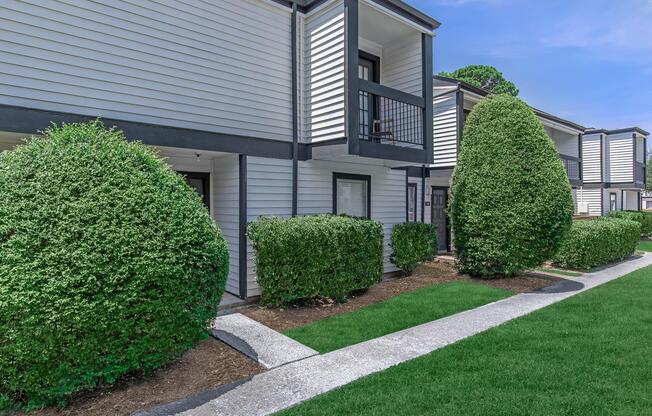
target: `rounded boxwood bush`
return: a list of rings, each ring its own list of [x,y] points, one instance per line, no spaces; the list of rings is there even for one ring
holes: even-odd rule
[[[222,296],[228,267],[228,254],[225,241],[195,191],[148,148],[140,143],[128,143],[120,131],[106,129],[100,121],[51,127],[41,136],[0,156],[0,406],[32,408],[55,403],[62,404],[70,394],[114,381],[123,375],[144,373],[161,366],[203,338]]]
[[[652,212],[638,211],[629,210],[627,211],[611,211],[607,214],[609,218],[617,218],[630,220],[638,222],[641,226],[641,234],[645,236],[652,234]]]
[[[405,222],[407,223],[396,224],[393,228],[390,243],[392,250],[390,261],[400,269],[407,275],[411,274],[420,262],[429,261],[434,259],[437,249],[437,230],[436,226],[432,224],[413,222]]]
[[[532,110],[522,100],[506,95],[489,96],[477,105],[468,117],[463,134],[459,159],[452,178],[452,196],[450,204],[455,249],[460,270],[465,273],[486,278],[509,276],[520,270],[536,267],[553,256],[571,226],[573,207],[571,188],[564,168],[552,142]]]

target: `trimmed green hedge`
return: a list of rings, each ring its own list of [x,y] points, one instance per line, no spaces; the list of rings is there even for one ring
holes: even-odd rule
[[[392,249],[392,253],[390,258],[391,262],[407,274],[410,274],[415,269],[419,262],[429,261],[434,258],[437,250],[437,230],[435,225],[415,222],[406,222],[408,223],[396,224],[393,228],[390,243]]]
[[[571,230],[563,242],[559,251],[553,259],[554,263],[564,268],[587,269],[620,260],[634,253],[640,238],[640,224],[634,221],[615,218],[600,218],[593,220],[586,220],[574,221]]]
[[[486,278],[509,276],[521,270],[536,267],[552,257],[571,226],[573,209],[571,188],[564,167],[554,146],[537,117],[525,103],[514,97],[502,95],[488,97],[476,105],[466,121],[462,139],[459,160],[453,175],[450,207],[455,248],[460,272]]]
[[[195,191],[148,148],[140,143],[128,143],[121,132],[107,129],[99,121],[48,128],[42,136],[0,156],[0,407],[34,408],[52,404],[63,404],[71,394],[115,381],[125,374],[142,374],[162,366],[207,336],[206,328],[215,313],[222,295],[228,270],[228,253],[225,241]]]
[[[289,218],[263,218],[249,224],[247,234],[256,250],[256,266],[258,282],[261,289],[261,303],[267,305],[288,303],[303,299],[318,297],[327,297],[341,300],[353,291],[367,288],[380,281],[383,271],[383,227],[378,221],[344,216],[318,215]]]
[[[652,233],[652,212],[638,211],[611,211],[608,213],[608,217],[625,219],[635,221],[641,224],[641,234],[646,235],[646,236]]]

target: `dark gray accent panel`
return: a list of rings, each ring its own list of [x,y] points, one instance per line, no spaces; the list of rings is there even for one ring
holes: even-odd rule
[[[454,169],[455,168],[430,168],[430,177],[448,177],[452,176]]]
[[[459,155],[461,148],[461,140],[463,132],[463,129],[465,121],[464,104],[464,92],[460,90],[456,91],[457,115],[457,126],[457,130],[456,134],[457,138],[457,155],[459,160]]]
[[[114,126],[123,131],[129,140],[138,140],[148,145],[184,148],[209,151],[215,151],[273,158],[292,159],[292,143],[252,137],[234,135],[162,125],[103,118],[103,123],[110,127]],[[36,134],[45,129],[53,122],[58,124],[87,122],[98,118],[93,116],[59,112],[6,105],[0,105],[0,131],[32,134]]]
[[[409,162],[416,163],[425,163],[428,158],[424,149],[412,148],[386,144],[374,143],[362,140],[358,142],[358,150],[357,154],[362,157],[376,158]]]
[[[242,154],[239,157],[239,297],[246,300],[247,294],[247,236],[246,238],[247,225],[247,156]]]

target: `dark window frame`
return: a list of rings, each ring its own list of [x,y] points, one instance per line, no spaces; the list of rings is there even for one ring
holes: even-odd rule
[[[434,206],[434,198],[435,190],[441,190],[445,191],[444,196],[445,196],[444,205],[445,207],[449,207],[448,206],[450,195],[450,187],[444,186],[431,186],[431,191],[430,200],[431,204],[430,223],[433,224]],[[445,208],[446,239],[446,245],[448,252],[452,252],[452,235],[451,231],[450,216]]]
[[[204,189],[205,191],[202,199],[205,206],[210,210],[211,206],[210,201],[210,173],[204,172],[198,172],[178,171],[184,178],[193,179],[198,179],[202,180]]]
[[[353,174],[345,173],[333,172],[332,187],[332,200],[333,204],[332,209],[332,213],[337,216],[337,181],[340,179],[357,180],[362,181],[366,181],[367,185],[367,218],[371,220],[371,175],[365,175]]]
[[[417,191],[417,184],[415,183],[408,183],[407,186],[407,198],[408,202],[406,205],[406,217],[408,222],[417,222],[418,217],[417,212],[417,204],[418,200]],[[412,220],[409,215],[409,191],[410,187],[414,189],[414,196],[413,200],[414,206],[414,219]]]

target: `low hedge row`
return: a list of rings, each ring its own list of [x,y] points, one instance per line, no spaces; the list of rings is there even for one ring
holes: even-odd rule
[[[436,226],[432,224],[413,222],[408,222],[395,225],[392,232],[390,243],[392,250],[390,261],[399,268],[409,275],[415,269],[419,262],[428,261],[432,260],[435,256],[437,248],[437,231]]]
[[[353,291],[367,288],[380,281],[383,271],[383,232],[382,225],[376,221],[345,216],[319,215],[288,218],[263,218],[249,224],[247,235],[252,242],[256,252],[256,263],[258,282],[261,289],[261,303],[268,305],[282,304],[308,298],[323,297],[342,299]]]
[[[552,261],[564,268],[587,269],[620,260],[634,253],[637,244],[640,238],[641,228],[639,223],[631,220],[615,218],[612,217],[586,221],[574,221],[570,231],[564,240],[560,249]]]
[[[638,222],[641,226],[641,234],[646,235],[652,234],[652,212],[638,211],[612,211],[608,213],[608,217],[613,218],[617,218],[630,220]]]

